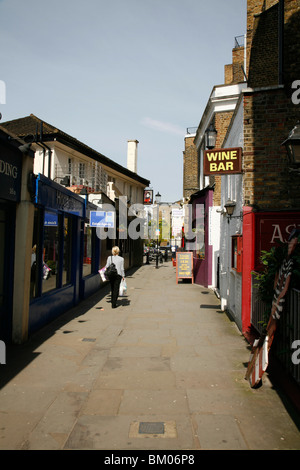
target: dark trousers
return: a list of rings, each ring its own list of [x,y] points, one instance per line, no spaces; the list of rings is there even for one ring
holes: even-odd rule
[[[117,297],[118,299],[120,285],[122,278],[122,276],[118,275],[117,274],[116,278],[110,281],[111,287],[111,298],[112,308],[114,308],[116,307]]]

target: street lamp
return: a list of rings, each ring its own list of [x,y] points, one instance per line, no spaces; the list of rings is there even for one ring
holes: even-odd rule
[[[156,232],[157,236],[157,245],[156,262],[156,268],[158,268],[158,253],[159,235],[159,205],[161,201],[161,196],[159,192],[157,192],[156,196],[155,194],[155,199],[157,206],[157,228]]]
[[[290,168],[291,173],[292,172],[296,172],[300,175],[300,168],[299,170],[300,162],[300,123],[298,120],[298,122],[294,128],[290,131],[288,138],[280,145],[285,145],[290,163],[294,168]]]
[[[231,200],[227,200],[226,204],[224,205],[226,212],[226,213],[228,217],[228,225],[231,218],[238,218],[242,219],[243,217],[242,211],[239,216],[233,216],[234,211],[236,206],[236,202]]]
[[[217,131],[212,121],[211,123],[205,132],[205,147],[208,149],[212,149],[216,146]]]

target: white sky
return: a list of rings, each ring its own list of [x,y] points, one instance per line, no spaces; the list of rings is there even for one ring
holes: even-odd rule
[[[213,87],[224,83],[224,65],[231,63],[235,37],[246,33],[246,0],[52,0],[0,0],[0,80],[6,84],[5,100],[0,98],[0,110],[3,122],[33,114],[69,134],[122,165],[127,167],[127,140],[138,139],[138,174],[150,180],[155,193],[159,190],[163,201],[174,202],[182,197],[182,185],[184,138],[187,127],[197,127]]]

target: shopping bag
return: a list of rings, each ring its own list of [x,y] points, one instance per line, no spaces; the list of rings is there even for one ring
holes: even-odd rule
[[[43,280],[47,280],[50,276],[51,267],[50,269],[47,264],[44,261],[43,264]]]
[[[119,292],[119,296],[121,296],[121,297],[125,295],[127,290],[127,285],[125,279],[123,280],[122,278],[120,285]]]
[[[106,281],[105,272],[106,268],[105,267],[103,268],[98,271],[100,275],[102,281],[104,282]]]

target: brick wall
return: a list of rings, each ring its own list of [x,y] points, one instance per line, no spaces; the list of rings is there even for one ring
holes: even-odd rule
[[[291,85],[294,80],[300,80],[300,0],[285,0],[285,12],[284,10],[285,17],[284,40],[284,82],[286,87],[287,93],[290,93]]]
[[[273,6],[278,3],[278,0],[248,0],[247,3],[247,65],[246,69],[248,75],[249,69],[250,52],[252,41],[255,15],[257,15]]]
[[[285,0],[284,49],[283,71],[284,81],[284,86],[278,86],[278,42],[277,37],[278,27],[278,5],[273,6],[274,2],[269,2],[270,9],[253,19],[253,46],[249,63],[249,84],[254,90],[244,93],[244,150],[243,154],[244,186],[244,205],[254,205],[263,210],[300,209],[300,177],[287,171],[289,166],[285,148],[280,145],[300,118],[300,105],[293,104],[291,97],[292,93],[291,84],[294,80],[300,80],[300,22],[300,0]],[[248,6],[255,7],[261,2],[248,0]]]
[[[244,101],[244,161],[243,165],[244,175],[244,191],[245,205],[254,205],[263,210],[280,209],[300,209],[300,176],[288,173],[288,163],[285,148],[280,145],[285,139],[293,126],[289,125],[286,116],[292,116],[294,111],[290,100],[286,95],[284,89],[275,89],[264,93],[260,92],[245,94]]]
[[[249,69],[248,76],[248,83],[249,87],[261,87],[274,85],[278,85],[278,4],[277,4],[254,18],[252,36],[252,44],[251,48]]]
[[[199,176],[200,172],[199,167],[199,160],[196,147],[194,144],[194,136],[185,138],[185,149],[183,152],[183,197],[189,198],[188,197],[199,189]]]
[[[244,66],[244,46],[232,49],[232,64],[225,65],[224,70],[224,84],[231,84],[238,83],[244,81],[244,75],[243,71],[242,66]]]

